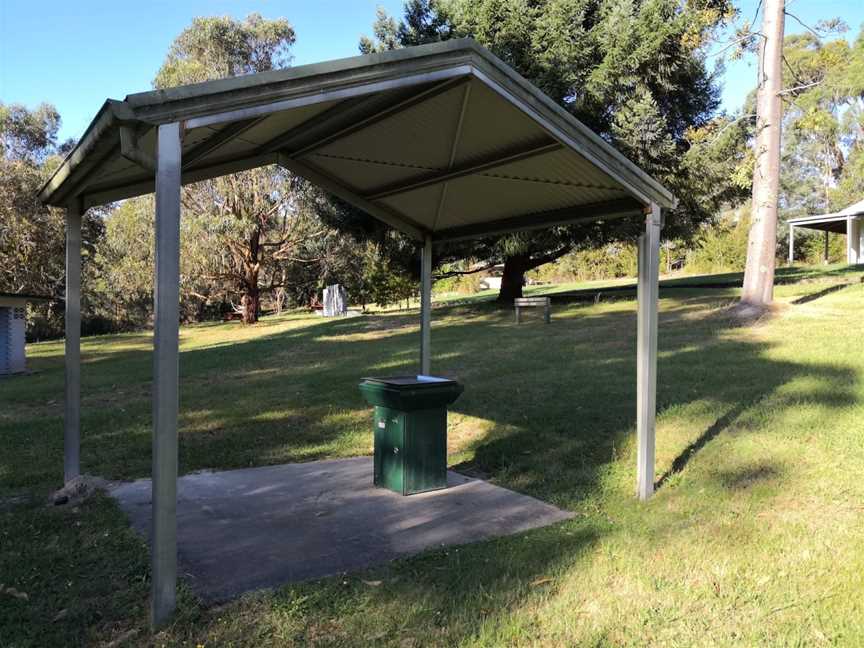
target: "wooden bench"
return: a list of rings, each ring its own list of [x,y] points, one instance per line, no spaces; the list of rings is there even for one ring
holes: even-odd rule
[[[547,324],[551,322],[551,299],[548,297],[528,297],[526,298],[516,298],[514,301],[516,323],[519,324],[521,320],[521,308],[544,308],[544,319]]]

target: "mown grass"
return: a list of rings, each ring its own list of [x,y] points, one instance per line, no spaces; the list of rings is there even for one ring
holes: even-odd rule
[[[647,505],[634,500],[635,302],[626,296],[609,302],[556,304],[552,323],[512,324],[512,314],[483,303],[436,308],[433,331],[434,369],[462,379],[467,387],[450,417],[450,463],[578,513],[573,521],[508,538],[434,552],[366,572],[254,594],[218,608],[206,608],[184,589],[175,623],[153,637],[147,630],[148,553],[111,500],[101,496],[75,509],[45,506],[44,499],[62,475],[62,344],[54,342],[30,346],[32,375],[0,382],[0,584],[0,646],[113,645],[527,646],[586,645],[864,645],[864,448],[864,366],[861,271],[809,270],[776,290],[783,306],[773,318],[754,326],[738,327],[726,312],[735,290],[679,289],[661,299],[656,495]],[[332,321],[292,313],[246,329],[233,322],[182,329],[180,472],[366,454],[372,451],[368,412],[355,388],[360,376],[413,371],[417,360],[416,314],[386,314]],[[150,336],[139,334],[86,339],[83,346],[83,470],[114,480],[148,476],[150,469]],[[849,287],[834,290],[838,275]]]

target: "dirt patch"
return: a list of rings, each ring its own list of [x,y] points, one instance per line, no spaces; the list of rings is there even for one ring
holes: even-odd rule
[[[742,302],[735,302],[726,308],[723,313],[730,321],[733,325],[742,326],[749,326],[760,325],[767,322],[782,311],[784,307],[780,304],[763,305],[759,305]]]

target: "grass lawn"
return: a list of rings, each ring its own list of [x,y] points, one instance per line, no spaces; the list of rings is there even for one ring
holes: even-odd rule
[[[507,538],[426,554],[372,571],[253,594],[217,608],[205,608],[184,588],[175,622],[154,637],[148,632],[148,551],[110,499],[101,495],[74,509],[46,506],[45,497],[62,480],[62,342],[30,345],[31,375],[0,381],[0,646],[135,645],[347,646],[864,645],[864,364],[861,273],[828,268],[795,273],[776,290],[783,307],[769,322],[736,328],[723,311],[736,290],[686,288],[661,294],[656,496],[646,505],[635,500],[635,302],[631,299],[554,305],[553,322],[512,324],[512,315],[485,302],[437,307],[433,319],[433,370],[458,377],[467,385],[450,418],[450,463],[578,513],[573,521]],[[418,363],[417,313],[384,313],[331,321],[299,313],[266,319],[251,329],[229,322],[181,329],[180,471],[232,468],[372,453],[370,415],[356,388],[360,376],[412,372]],[[118,481],[150,475],[150,334],[86,338],[82,345],[82,470]]]

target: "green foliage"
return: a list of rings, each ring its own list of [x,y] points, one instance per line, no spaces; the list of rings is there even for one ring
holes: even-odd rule
[[[842,175],[836,186],[828,190],[829,204],[831,208],[838,210],[864,199],[864,146],[859,145],[852,149],[846,161]]]
[[[419,285],[417,281],[397,266],[388,255],[382,253],[378,245],[369,244],[363,257],[362,293],[367,299],[382,308],[392,304],[397,304],[415,297],[419,291]]]
[[[114,330],[131,330],[149,325],[152,317],[154,262],[154,232],[153,217],[155,210],[153,195],[149,195],[125,201],[105,217],[105,234],[97,248],[96,263],[98,273],[94,288],[99,296],[99,303],[94,305],[106,320],[112,321]],[[183,215],[180,232],[180,300],[181,318],[185,321],[196,321],[219,314],[230,300],[230,294],[220,292],[219,272],[223,260],[219,252],[225,249],[227,238],[223,228],[237,224],[230,220],[221,223],[216,220],[190,212]]]
[[[400,47],[419,45],[449,39],[454,32],[444,4],[437,0],[406,0],[403,11],[404,19],[398,22],[381,7],[376,10],[376,19],[373,24],[374,39],[366,36],[361,37],[359,47],[361,53],[366,54],[396,49]]]
[[[667,186],[680,198],[680,208],[670,215],[665,234],[674,238],[691,236],[701,223],[711,219],[723,202],[740,198],[747,189],[741,186],[739,167],[746,162],[746,126],[729,128],[717,118],[718,86],[715,73],[705,65],[705,47],[735,13],[731,3],[724,1],[618,0],[418,0],[407,3],[401,22],[380,11],[374,25],[375,39],[364,38],[360,51],[375,51],[457,36],[472,36]],[[472,257],[505,264],[517,274],[556,259],[590,241],[599,248],[612,241],[633,241],[639,230],[628,218],[602,224],[578,225],[441,247],[439,261],[449,262]],[[691,138],[701,128],[723,133],[718,146],[703,137],[701,149],[694,153]]]
[[[478,263],[482,263],[475,259],[468,259],[440,265],[440,274],[433,284],[434,291],[438,293],[456,293],[468,295],[476,293],[482,290],[482,282],[485,277],[490,275],[488,271],[474,272],[477,268]],[[487,263],[480,266],[487,267]]]
[[[98,247],[97,262],[101,271],[96,289],[104,297],[101,301],[104,314],[113,319],[120,330],[144,326],[149,323],[152,312],[154,264],[154,228],[153,224],[154,204],[152,195],[126,201],[108,215],[105,221],[105,237]],[[181,253],[181,264],[185,257]]]
[[[668,234],[673,237],[693,231],[696,225],[710,217],[717,207],[716,191],[704,196],[692,188],[705,172],[682,163],[689,146],[687,131],[710,123],[718,105],[718,90],[715,76],[706,68],[702,48],[733,14],[730,2],[679,2],[675,0],[631,1],[605,0],[549,0],[541,3],[524,0],[452,0],[446,5],[459,35],[471,35],[492,50],[557,101],[671,189],[681,199],[681,207],[669,220]]]
[[[825,263],[825,232],[809,231],[798,228],[795,233],[796,243],[795,247],[796,259],[808,265],[817,265]],[[845,263],[847,259],[846,236],[841,234],[829,233],[828,264]]]
[[[685,266],[688,272],[706,274],[743,271],[745,266],[750,222],[748,209],[743,208],[732,212],[727,212],[715,226],[704,228],[694,242],[694,246],[687,256]]]
[[[179,85],[266,71],[287,66],[291,61],[290,50],[296,39],[294,29],[286,19],[266,20],[258,13],[252,13],[242,22],[227,16],[194,18],[191,25],[174,40],[165,61],[154,79],[154,88],[166,88]]]
[[[0,158],[24,161],[35,164],[40,163],[56,151],[57,135],[60,125],[60,115],[53,105],[42,103],[33,111],[20,104],[4,104],[0,101]]]
[[[844,38],[827,41],[813,33],[800,34],[787,37],[784,46],[784,80],[790,100],[785,112],[782,184],[784,208],[789,217],[840,209],[864,198],[864,166],[861,162],[861,151],[864,146],[864,30],[851,45]]]
[[[56,136],[61,120],[54,106],[42,104],[33,111],[19,105],[0,105],[0,291],[40,294],[57,300],[50,303],[33,305],[28,320],[28,335],[32,338],[43,338],[61,334],[63,325],[62,317],[65,280],[65,210],[43,206],[38,200],[38,193],[59,162],[61,150],[57,145]],[[94,249],[102,232],[101,210],[89,210],[82,223],[82,328],[86,332],[94,329],[95,323],[94,304],[98,301],[91,291],[95,269],[93,262]]]
[[[636,276],[637,267],[637,252],[635,244],[615,242],[601,247],[584,246],[571,252],[555,261],[540,267],[528,274],[529,278],[539,281],[561,283],[602,280]]]

